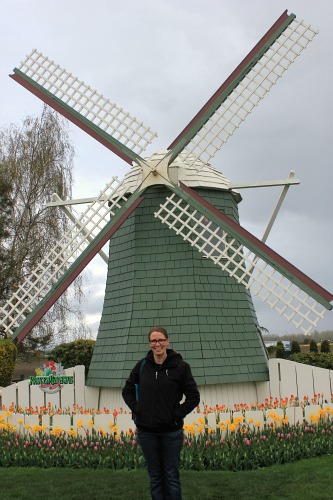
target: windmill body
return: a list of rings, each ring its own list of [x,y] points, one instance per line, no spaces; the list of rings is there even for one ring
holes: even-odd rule
[[[153,184],[145,190],[145,199],[110,241],[109,264],[102,317],[87,380],[88,385],[103,387],[122,387],[134,362],[147,353],[147,332],[152,325],[164,325],[170,333],[173,348],[186,354],[186,359],[191,363],[197,382],[202,385],[238,382],[251,382],[268,380],[267,359],[260,335],[250,292],[226,272],[218,270],[212,261],[204,257],[194,248],[167,227],[163,228],[154,215],[160,204],[171,192],[167,185]],[[169,176],[186,182],[201,196],[238,222],[237,202],[241,197],[228,189],[230,183],[221,173],[206,165],[199,172],[179,158]],[[134,190],[142,184],[142,172],[135,167],[126,176],[128,189]],[[165,156],[165,151],[152,156],[151,160]]]
[[[151,326],[159,324],[168,328],[175,349],[185,352],[199,385],[207,387],[234,383],[253,384],[268,380],[267,359],[251,297],[251,292],[305,333],[309,333],[332,306],[333,295],[271,249],[239,224],[237,205],[242,198],[222,173],[211,166],[211,159],[261,101],[317,34],[316,30],[285,11],[168,148],[145,158],[139,155],[150,145],[156,134],[138,120],[35,49],[14,73],[12,78],[62,114],[132,166],[122,182],[114,178],[78,219],[72,218],[74,226],[42,261],[39,267],[20,287],[0,312],[2,328],[17,342],[22,340],[105,244],[110,241],[108,272],[102,316],[88,379],[88,385],[119,390],[135,360],[147,353],[146,333]]]

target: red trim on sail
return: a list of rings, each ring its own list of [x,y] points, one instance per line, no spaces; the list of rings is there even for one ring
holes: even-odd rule
[[[250,61],[261,48],[271,37],[283,23],[287,20],[289,16],[286,10],[249,53],[231,74],[227,79],[213,95],[203,107],[172,143],[168,148],[168,150],[173,149],[187,132],[189,131],[200,118],[213,104],[216,100],[226,89]]]
[[[143,200],[143,197],[139,197],[127,210],[123,215],[116,223],[116,224],[109,229],[103,237],[91,250],[86,256],[73,270],[68,277],[55,291],[36,314],[27,323],[19,334],[15,338],[15,332],[13,338],[16,343],[20,342],[29,334],[32,329],[38,322],[48,311],[74,280],[83,270],[108,241],[112,236]]]
[[[15,73],[13,75],[9,75],[11,78],[31,92],[48,105],[57,111],[88,134],[121,158],[132,166],[132,159],[121,151],[91,128],[83,123],[62,106],[56,102],[50,97],[40,91],[26,80],[19,75]]]
[[[233,229],[247,240],[254,245],[287,271],[289,272],[305,285],[310,288],[321,297],[328,302],[333,301],[333,294],[329,292],[318,284],[288,261],[281,256],[256,237],[251,233],[216,208],[190,188],[184,184],[180,182],[180,187],[198,202],[213,213]]]

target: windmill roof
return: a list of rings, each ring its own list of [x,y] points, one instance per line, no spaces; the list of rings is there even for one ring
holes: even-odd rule
[[[169,167],[168,171],[170,180],[175,184],[182,182],[190,187],[196,187],[226,190],[230,190],[231,183],[224,175],[209,164],[206,164],[198,159],[192,164],[185,160],[185,154],[180,154]],[[135,165],[125,174],[124,183],[127,192],[134,192],[140,186],[143,181],[143,174],[142,169],[139,165]],[[144,160],[156,160],[164,158],[168,151],[155,153]],[[236,195],[237,201],[241,201],[241,196],[236,190],[231,191]]]

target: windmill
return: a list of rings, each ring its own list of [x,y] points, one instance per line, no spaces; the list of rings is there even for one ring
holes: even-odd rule
[[[132,166],[122,182],[114,177],[97,198],[93,199],[79,219],[73,219],[73,226],[43,260],[35,271],[0,311],[3,328],[19,343],[25,337],[85,267],[110,239],[108,273],[102,317],[87,381],[88,385],[109,388],[121,387],[134,361],[146,352],[146,331],[153,324],[162,324],[170,330],[174,348],[185,352],[199,384],[210,385],[236,382],[249,383],[268,380],[267,360],[251,296],[255,295],[307,334],[331,307],[333,296],[240,225],[237,206],[241,199],[236,187],[209,163],[214,156],[313,38],[317,31],[285,11],[241,63],[167,149],[143,158],[142,153],[152,142],[156,133],[39,52],[34,50],[13,74],[12,78],[62,114]],[[54,199],[54,205],[68,205],[70,201]],[[281,183],[286,186],[296,182],[290,179]]]

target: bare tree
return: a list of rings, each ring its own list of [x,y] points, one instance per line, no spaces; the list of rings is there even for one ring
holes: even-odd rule
[[[0,181],[11,185],[10,194],[12,205],[10,215],[6,225],[7,237],[1,242],[6,252],[6,265],[10,272],[6,276],[6,291],[12,293],[32,271],[67,228],[68,221],[65,215],[58,208],[45,206],[54,191],[62,198],[71,198],[74,149],[69,140],[67,128],[63,119],[49,108],[45,106],[40,117],[27,117],[20,126],[12,125],[0,132]],[[80,304],[82,296],[82,279],[78,278],[70,288],[68,292],[62,296],[48,314],[33,330],[24,343],[32,348],[45,344],[77,338],[77,329],[84,335],[86,331]],[[0,301],[7,297],[4,293]]]
[[[5,245],[5,241],[9,234],[7,227],[9,223],[12,204],[12,201],[10,196],[11,190],[11,184],[2,177],[2,170],[0,170],[0,267],[1,271],[0,288],[0,300],[8,295],[8,277],[10,273],[9,260],[9,251]]]

